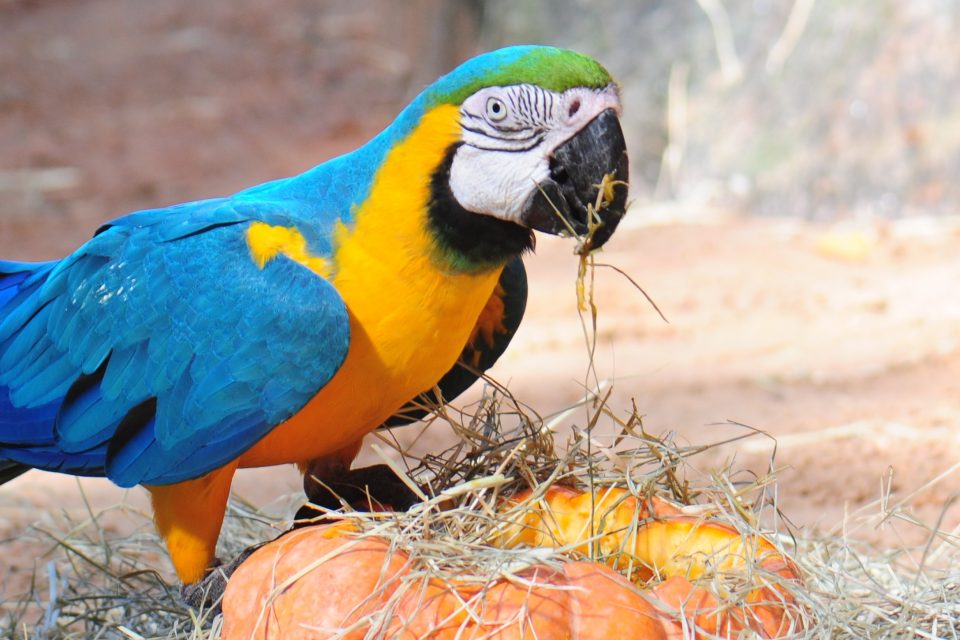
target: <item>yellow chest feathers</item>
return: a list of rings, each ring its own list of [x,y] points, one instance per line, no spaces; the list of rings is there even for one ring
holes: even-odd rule
[[[300,251],[302,245],[279,232],[273,244],[263,242],[260,253],[251,241],[253,258],[268,252],[281,253],[330,278],[346,304],[351,320],[351,345],[346,361],[333,379],[299,414],[275,430],[242,460],[245,466],[275,463],[271,459],[297,454],[300,461],[323,455],[353,442],[392,414],[401,404],[434,385],[456,360],[466,344],[482,310],[494,290],[501,271],[497,269],[471,274],[455,272],[437,263],[427,224],[430,174],[440,164],[449,146],[459,138],[458,113],[456,107],[440,107],[425,115],[416,130],[388,154],[366,201],[356,212],[353,228],[342,225],[335,231],[333,264],[319,263]]]
[[[459,110],[452,106],[442,106],[426,114],[415,131],[389,153],[365,203],[356,213],[356,223],[352,231],[341,226],[335,239],[336,250],[334,283],[358,323],[363,327],[384,365],[398,368],[400,376],[415,381],[417,394],[431,385],[450,367],[464,346],[479,314],[491,294],[499,276],[499,269],[477,274],[455,273],[434,260],[435,250],[428,229],[429,176],[440,165],[447,150],[460,136]]]

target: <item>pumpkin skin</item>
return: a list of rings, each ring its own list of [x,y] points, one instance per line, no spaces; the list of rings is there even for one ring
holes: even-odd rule
[[[729,593],[718,596],[692,583],[709,569],[741,576],[751,565],[800,584],[797,567],[762,536],[745,536],[729,525],[685,515],[679,506],[658,498],[640,500],[621,489],[601,489],[596,495],[553,486],[538,501],[519,507],[530,495],[521,493],[498,507],[508,522],[491,541],[492,546],[568,547],[585,555],[590,553],[591,521],[595,556],[607,563],[569,562],[556,569],[538,565],[483,585],[411,577],[409,557],[381,538],[361,537],[346,523],[298,529],[257,550],[231,577],[225,594],[223,640],[290,640],[379,637],[412,640],[416,638],[554,638],[647,640],[732,637],[747,629],[764,638],[776,638],[803,627],[793,614],[793,596],[780,584],[760,584],[736,602]],[[620,573],[642,584],[654,578],[663,582],[644,594]]]
[[[327,637],[331,634],[319,630],[358,628],[338,636],[348,640],[363,640],[369,627],[363,620],[381,609],[397,587],[406,569],[406,556],[390,552],[389,544],[381,538],[355,538],[350,527],[337,523],[295,530],[258,549],[231,576],[222,604],[224,615],[223,639],[265,639],[304,640]]]
[[[474,638],[494,638],[502,640],[573,638],[581,640],[608,640],[612,638],[627,640],[667,640],[667,635],[659,612],[623,577],[603,565],[587,562],[570,562],[558,569],[536,566],[517,573],[521,582],[499,579],[484,587],[445,584],[433,579],[424,590],[404,595],[397,608],[398,619],[388,637],[409,640],[424,638],[443,640]],[[476,620],[469,615],[471,611],[480,618]]]
[[[346,526],[325,525],[295,530],[258,550],[231,576],[223,602],[224,622],[222,640],[315,640],[334,637],[355,640],[372,637],[412,639],[495,638],[501,640],[528,638],[577,638],[581,640],[667,640],[660,613],[624,578],[604,565],[584,562],[568,563],[558,570],[538,565],[517,573],[518,582],[502,578],[485,585],[444,583],[438,580],[402,580],[409,573],[409,558],[378,537],[360,538]]]
[[[752,591],[743,603],[721,603],[713,593],[679,576],[672,576],[652,589],[649,593],[671,610],[679,614],[673,621],[674,632],[668,631],[668,639],[702,638],[739,638],[741,631],[748,630],[763,638],[779,638],[801,629],[799,622],[792,619],[784,605],[784,596],[766,588]],[[688,635],[683,636],[683,628],[686,624]]]
[[[639,499],[624,489],[614,488],[601,489],[595,494],[557,486],[548,489],[543,497],[524,507],[517,518],[512,518],[509,509],[529,499],[530,491],[524,491],[511,498],[500,510],[510,522],[493,541],[494,546],[508,548],[521,546],[566,547],[583,555],[603,558],[613,568],[631,572],[633,579],[646,581],[656,577],[681,575],[697,580],[708,569],[728,572],[741,571],[749,564],[770,567],[789,579],[798,579],[794,569],[772,544],[761,536],[743,536],[730,525],[686,515],[680,507],[661,498]]]
[[[583,556],[606,558],[610,567],[630,572],[633,579],[648,579],[653,575],[644,563],[636,563],[637,553],[633,547],[638,543],[637,537],[648,524],[648,519],[682,515],[680,509],[671,503],[656,497],[645,500],[639,499],[623,489],[613,488],[600,489],[594,494],[560,486],[552,486],[541,498],[531,501],[531,490],[521,491],[498,508],[508,523],[491,542],[495,547],[512,548],[521,546],[540,547],[565,547]]]
[[[795,598],[780,584],[759,584],[737,603],[730,594],[723,593],[723,604],[708,589],[692,584],[709,570],[723,575],[744,575],[749,567],[756,567],[793,583],[802,584],[798,568],[761,535],[745,536],[728,524],[686,515],[681,507],[658,497],[640,499],[622,488],[603,488],[594,494],[554,485],[541,498],[525,506],[492,543],[507,549],[521,545],[570,548],[584,555],[589,554],[591,538],[595,557],[630,577],[639,584],[662,580],[650,593],[664,605],[663,610],[679,612],[681,620],[675,620],[676,628],[667,632],[681,632],[686,619],[689,632],[696,629],[693,637],[736,637],[739,631],[748,629],[765,638],[777,638],[800,628],[801,622],[794,614]],[[509,509],[529,500],[530,492],[524,491],[511,498],[500,510],[510,514]]]

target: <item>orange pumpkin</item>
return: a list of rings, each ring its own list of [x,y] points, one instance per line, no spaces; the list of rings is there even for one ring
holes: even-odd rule
[[[223,601],[224,621],[223,639],[267,638],[299,640],[327,637],[331,629],[348,629],[357,624],[360,630],[344,634],[344,639],[365,638],[364,620],[381,610],[408,569],[405,555],[390,553],[389,543],[380,538],[359,538],[354,536],[351,527],[338,523],[292,531],[257,550],[231,576]]]
[[[776,638],[798,629],[801,623],[796,613],[795,600],[784,583],[801,583],[798,568],[762,536],[742,534],[729,524],[686,515],[681,507],[658,497],[639,499],[623,488],[602,488],[593,493],[555,486],[548,489],[541,499],[531,501],[529,491],[519,493],[503,506],[508,524],[493,543],[504,548],[522,546],[564,547],[595,558],[626,574],[639,584],[662,580],[650,593],[664,604],[663,610],[676,612],[678,629],[685,623],[708,634],[735,637],[738,630],[749,629],[766,638]],[[721,593],[722,604],[710,591],[692,583],[708,573],[747,580],[747,573],[757,569],[777,579],[769,580],[759,574],[741,599],[728,592]]]
[[[451,640],[458,638],[578,638],[582,640],[608,640],[613,637],[628,640],[658,640],[667,638],[659,612],[623,577],[603,565],[586,562],[570,562],[557,569],[535,566],[485,585],[453,585],[435,580],[428,581],[423,589],[405,593],[396,608],[397,618],[387,636],[407,639],[424,638]]]
[[[232,575],[224,599],[224,640],[249,640],[386,637],[391,638],[613,638],[658,640],[714,634],[735,637],[739,630],[750,629],[762,637],[775,638],[798,628],[788,590],[777,584],[758,584],[737,602],[730,593],[721,594],[723,603],[710,591],[691,582],[709,571],[745,576],[748,564],[799,583],[796,567],[761,536],[745,537],[728,525],[684,515],[680,507],[660,499],[640,500],[621,489],[605,489],[593,494],[555,487],[533,502],[523,493],[500,506],[507,523],[490,543],[502,547],[564,547],[607,563],[571,562],[556,568],[537,566],[481,584],[415,577],[409,557],[380,538],[358,536],[347,524],[320,526],[294,531],[259,549]],[[654,578],[663,582],[645,594],[613,568],[644,584]]]
[[[259,549],[232,575],[223,601],[224,623],[222,640],[302,640],[335,637],[350,640],[374,637],[409,639],[497,638],[503,640],[525,638],[579,638],[583,640],[667,640],[658,611],[623,577],[603,565],[584,562],[567,563],[557,570],[539,565],[487,584],[449,584],[436,579],[423,580],[411,577],[408,556],[380,538],[360,538],[343,525],[327,525],[296,530]]]

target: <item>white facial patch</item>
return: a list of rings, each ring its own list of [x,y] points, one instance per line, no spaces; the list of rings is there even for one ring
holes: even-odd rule
[[[537,188],[537,184],[549,177],[549,158],[553,151],[576,134],[605,110],[612,109],[619,114],[621,106],[616,89],[613,85],[603,89],[574,88],[558,94],[534,85],[526,84],[482,89],[468,98],[461,107],[462,144],[455,153],[450,172],[450,186],[455,199],[467,210],[519,223],[526,202]]]

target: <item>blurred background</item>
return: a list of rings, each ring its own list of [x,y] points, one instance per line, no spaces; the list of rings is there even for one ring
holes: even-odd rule
[[[632,167],[632,210],[600,259],[625,271],[646,289],[670,321],[665,324],[633,286],[613,270],[598,270],[599,376],[613,380],[612,406],[625,412],[635,403],[652,433],[675,432],[683,443],[708,444],[748,432],[739,423],[770,433],[705,453],[702,469],[730,465],[758,474],[777,469],[780,505],[798,527],[829,532],[850,526],[850,514],[859,513],[855,534],[884,545],[922,540],[929,525],[958,526],[960,510],[952,504],[960,485],[960,24],[960,0],[412,0],[404,3],[381,0],[0,0],[0,258],[30,260],[60,258],[85,240],[100,223],[129,211],[222,194],[300,171],[357,146],[386,125],[410,98],[439,75],[479,51],[513,43],[547,43],[579,49],[600,59],[621,82]],[[540,237],[537,254],[527,260],[532,289],[527,319],[494,375],[537,411],[549,415],[582,398],[587,359],[574,293],[576,262],[567,243]],[[83,503],[74,479],[36,472],[0,488],[0,577],[30,574],[43,548],[17,539],[50,509],[79,509]],[[292,469],[255,471],[239,477],[236,490],[263,505],[300,484]],[[436,448],[451,437],[441,424],[423,434],[414,426],[397,436],[421,450]],[[121,492],[104,482],[83,483],[93,505],[117,502]]]
[[[633,194],[640,200],[676,199],[729,206],[745,212],[822,220],[950,214],[960,192],[959,122],[960,6],[955,0],[703,0],[615,2],[611,0],[414,0],[410,2],[314,0],[206,2],[131,0],[0,0],[0,161],[3,171],[0,192],[5,255],[22,243],[12,239],[19,217],[57,219],[63,240],[50,246],[64,252],[86,234],[86,222],[141,207],[234,190],[267,177],[299,171],[332,153],[348,149],[387,123],[399,107],[435,78],[478,51],[513,43],[549,43],[583,50],[603,61],[623,85],[634,172]],[[74,220],[83,231],[71,236]]]

